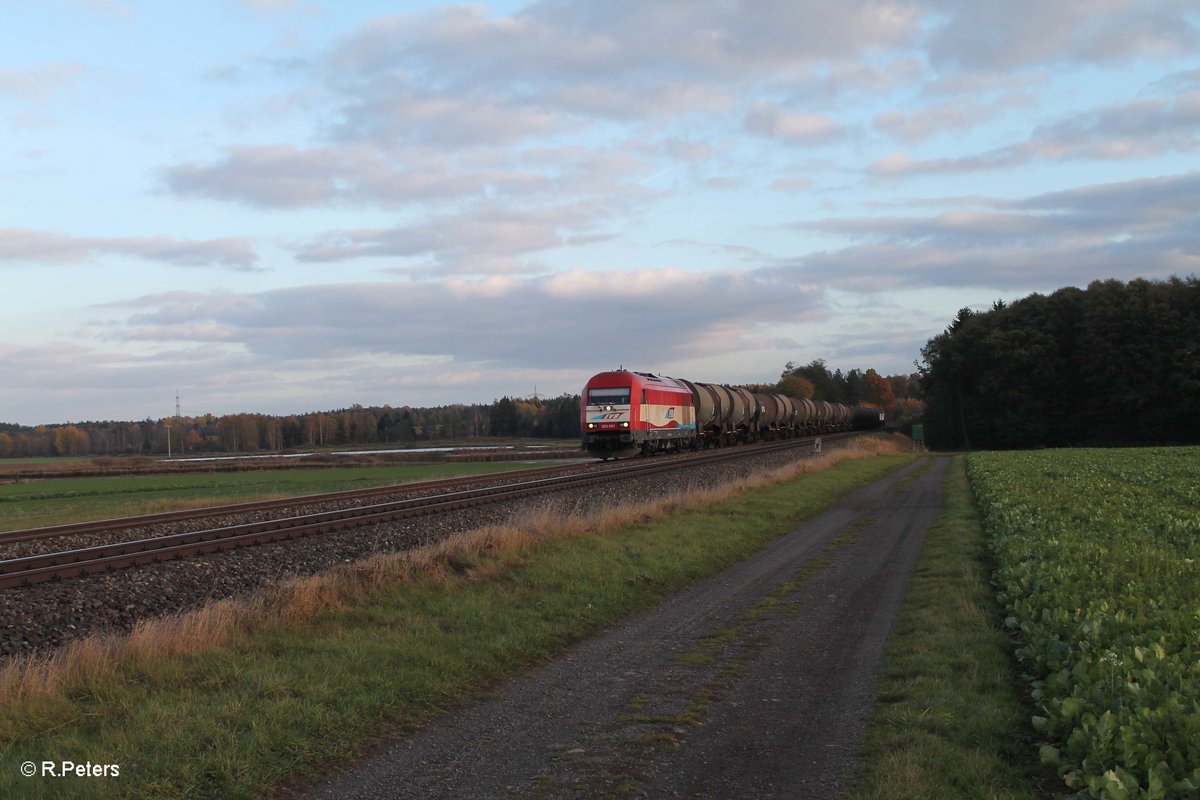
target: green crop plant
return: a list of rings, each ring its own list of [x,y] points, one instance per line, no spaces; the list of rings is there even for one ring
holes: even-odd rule
[[[1042,738],[1041,759],[1055,765],[1066,786],[1082,797],[1200,798],[1200,448],[1149,448],[1113,450],[1068,450],[973,454],[968,462],[971,481],[984,521],[996,567],[993,580],[1006,625],[1018,640],[1017,654],[1035,707],[1031,722]]]

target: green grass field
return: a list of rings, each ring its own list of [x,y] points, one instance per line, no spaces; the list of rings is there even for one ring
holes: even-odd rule
[[[494,473],[545,465],[513,462],[476,462],[457,464],[411,464],[363,467],[335,467],[320,469],[271,470],[239,472],[51,479],[0,485],[0,530],[12,530],[81,521],[112,518],[202,506],[279,497],[287,497],[364,488],[415,481]]]

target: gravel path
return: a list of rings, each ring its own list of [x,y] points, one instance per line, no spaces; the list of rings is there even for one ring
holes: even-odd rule
[[[851,495],[748,560],[578,646],[553,663],[512,681],[495,699],[449,715],[416,734],[386,746],[322,784],[294,794],[293,798],[559,798],[621,796],[664,798],[832,798],[838,795],[853,765],[882,652],[925,535],[940,510],[945,459],[939,459],[901,491],[899,481],[931,462],[921,462]]]

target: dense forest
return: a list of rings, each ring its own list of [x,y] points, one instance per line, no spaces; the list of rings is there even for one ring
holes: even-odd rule
[[[922,350],[921,374],[927,407],[926,436],[933,447],[987,449],[1056,446],[1200,442],[1200,279],[1194,277],[1157,282],[1140,279],[1125,283],[1114,280],[1092,282],[1086,290],[1065,287],[1045,297],[1037,293],[1007,305],[999,301],[986,313],[963,309],[944,332],[930,340]]]
[[[409,446],[449,441],[483,440],[487,437],[524,437],[572,440],[580,438],[579,396],[566,394],[553,398],[501,398],[490,404],[452,405],[429,408],[354,406],[348,409],[284,416],[251,413],[174,417],[136,422],[99,421],[31,427],[0,423],[0,457],[75,455],[179,455],[237,452],[271,452],[304,448],[390,446]],[[756,391],[782,392],[790,395],[882,408],[901,425],[919,418],[922,411],[917,374],[883,378],[873,370],[831,370],[819,358],[803,367],[788,363],[778,383],[753,386]]]

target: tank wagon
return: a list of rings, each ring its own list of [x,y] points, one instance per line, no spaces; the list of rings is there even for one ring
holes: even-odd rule
[[[583,446],[590,455],[603,459],[629,457],[641,454],[729,445],[839,431],[869,429],[879,425],[878,410],[851,407],[840,404],[796,398],[774,393],[756,393],[741,387],[699,382],[619,369],[594,375],[586,384],[581,399],[581,422]]]

